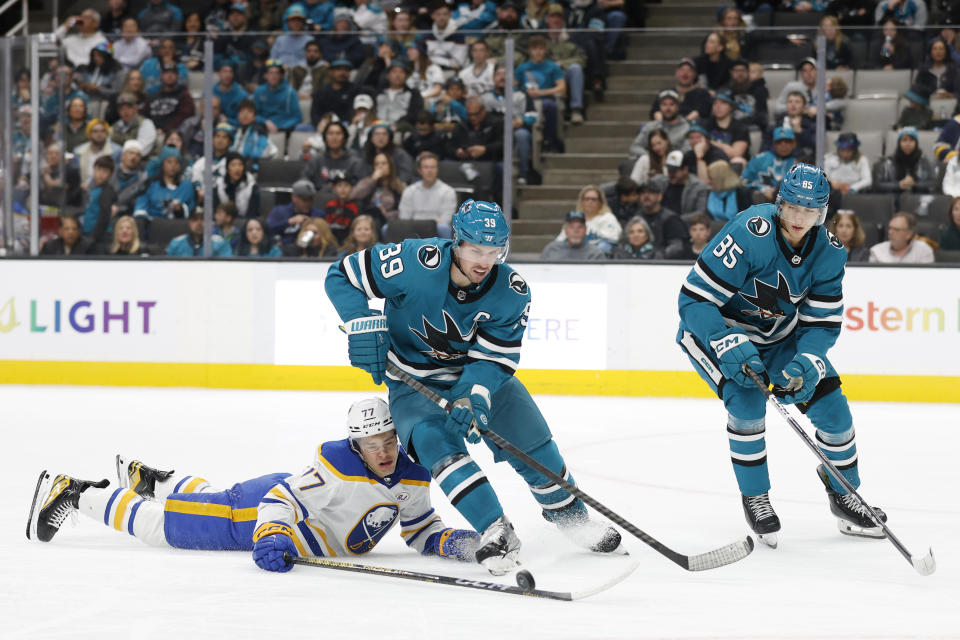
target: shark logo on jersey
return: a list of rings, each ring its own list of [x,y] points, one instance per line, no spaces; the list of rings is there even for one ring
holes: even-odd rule
[[[443,313],[444,323],[443,329],[439,329],[431,324],[426,317],[422,317],[423,333],[411,327],[411,331],[429,348],[420,352],[439,361],[453,361],[465,357],[472,341],[476,327],[475,323],[467,335],[463,335],[453,319],[444,309]]]
[[[512,290],[521,295],[526,295],[528,289],[525,281],[518,273],[514,272],[509,275],[509,285]]]
[[[755,216],[748,221],[746,226],[752,234],[758,237],[762,237],[768,234],[772,227],[769,221],[760,216]]]
[[[426,268],[430,270],[434,270],[438,268],[442,262],[441,253],[437,245],[430,244],[420,247],[417,256],[420,263]]]
[[[370,552],[389,529],[398,517],[399,509],[396,504],[382,503],[369,508],[346,537],[346,547],[350,553],[359,555]]]
[[[834,247],[838,249],[844,249],[842,242],[837,238],[838,237],[827,229],[827,234],[830,244]]]
[[[780,302],[796,305],[802,299],[803,295],[793,295],[784,275],[778,271],[778,281],[776,287],[766,283],[754,277],[756,296],[751,296],[741,291],[739,295],[749,303],[757,307],[757,310],[742,310],[745,315],[758,316],[762,319],[779,319],[785,317],[786,313],[780,306]]]

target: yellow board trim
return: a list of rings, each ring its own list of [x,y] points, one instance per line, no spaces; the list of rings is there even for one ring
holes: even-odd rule
[[[167,499],[165,503],[165,511],[191,515],[195,515],[225,518],[237,522],[257,521],[257,508],[255,507],[233,510],[229,505],[184,501],[173,499]]]
[[[116,509],[113,525],[116,530],[122,531],[123,518],[129,503],[138,496],[133,490],[126,490]]]
[[[0,360],[0,384],[46,384],[113,386],[184,387],[254,389],[350,391],[382,391],[385,387],[373,385],[369,375],[353,367],[334,367],[251,364],[82,362]],[[572,370],[521,369],[516,375],[533,394],[562,395],[672,397],[714,397],[709,387],[692,371]],[[853,401],[929,402],[960,402],[960,376],[898,376],[842,374],[844,392]]]

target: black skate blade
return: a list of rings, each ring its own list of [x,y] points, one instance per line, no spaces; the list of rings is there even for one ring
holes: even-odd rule
[[[767,546],[772,549],[776,549],[778,545],[778,538],[776,532],[770,532],[772,533],[760,534],[756,534],[759,540]]]
[[[40,473],[34,493],[27,524],[26,531],[26,537],[30,540],[37,539],[37,525],[41,509],[40,502],[45,498],[49,491],[52,482],[51,477],[48,472],[45,470]]]

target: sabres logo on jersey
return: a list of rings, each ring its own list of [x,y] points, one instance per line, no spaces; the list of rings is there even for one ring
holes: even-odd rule
[[[346,539],[346,547],[352,554],[363,554],[371,551],[397,519],[399,512],[398,505],[389,503],[383,503],[370,507],[349,533]]]
[[[444,322],[442,329],[433,326],[426,317],[422,317],[423,333],[411,327],[411,331],[429,348],[420,351],[425,355],[441,361],[453,361],[465,357],[471,343],[475,329],[475,324],[470,330],[467,335],[463,335],[453,318],[445,311],[442,311]]]
[[[430,270],[434,270],[438,268],[442,261],[441,253],[439,248],[437,245],[429,244],[421,246],[417,254],[418,260],[424,267]]]
[[[754,235],[758,237],[765,237],[770,231],[773,225],[767,219],[761,216],[754,216],[747,223],[747,229]]]
[[[509,277],[509,285],[512,290],[521,295],[525,295],[528,289],[525,280],[516,272],[512,272]]]
[[[777,271],[778,281],[776,287],[764,282],[758,278],[754,278],[756,296],[751,296],[741,291],[739,295],[749,303],[755,306],[757,310],[743,310],[744,315],[758,316],[762,319],[777,319],[786,316],[786,312],[780,307],[780,302],[795,305],[802,299],[803,295],[795,295],[791,292],[788,282],[782,273]]]

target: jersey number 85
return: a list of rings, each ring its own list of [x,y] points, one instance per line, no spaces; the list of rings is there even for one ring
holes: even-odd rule
[[[713,255],[718,258],[722,258],[722,262],[726,267],[731,269],[735,267],[738,261],[738,255],[743,255],[743,249],[736,243],[731,235],[727,234],[719,244],[713,249]]]

